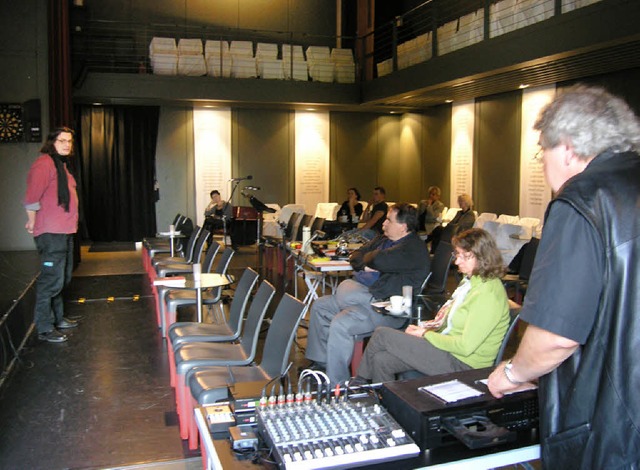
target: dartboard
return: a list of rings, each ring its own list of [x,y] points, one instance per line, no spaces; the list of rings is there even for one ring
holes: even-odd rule
[[[22,106],[19,104],[0,104],[0,142],[17,142],[22,140],[24,131],[22,116]]]

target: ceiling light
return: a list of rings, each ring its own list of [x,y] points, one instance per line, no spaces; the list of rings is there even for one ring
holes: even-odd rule
[[[519,89],[525,89],[529,87],[531,85],[527,84],[520,84],[519,87]]]

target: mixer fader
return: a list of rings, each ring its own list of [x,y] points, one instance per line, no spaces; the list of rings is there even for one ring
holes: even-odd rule
[[[412,457],[420,453],[418,447],[383,407],[376,403],[349,400],[330,403],[308,403],[266,407],[258,411],[258,426],[261,433],[273,451],[274,456],[283,469],[346,468]]]

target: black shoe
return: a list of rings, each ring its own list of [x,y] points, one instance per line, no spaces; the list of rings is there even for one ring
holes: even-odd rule
[[[305,370],[310,370],[326,372],[326,365],[322,363],[313,361],[309,361],[308,365],[298,367],[298,374],[299,374]]]
[[[63,317],[63,318],[60,322],[56,324],[56,328],[61,329],[68,329],[75,328],[78,326],[78,322],[73,320],[71,320],[65,317]]]
[[[38,334],[38,339],[42,341],[53,343],[61,343],[67,341],[67,336],[54,329],[48,332]]]

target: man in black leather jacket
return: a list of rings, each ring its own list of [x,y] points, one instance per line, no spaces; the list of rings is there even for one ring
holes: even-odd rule
[[[542,459],[544,467],[568,469],[640,468],[640,361],[637,354],[640,341],[640,128],[640,122],[624,101],[599,88],[579,86],[567,89],[545,108],[535,125],[540,134],[545,176],[556,196],[547,209],[543,234],[538,249],[521,316],[530,324],[514,357],[498,366],[489,379],[489,388],[496,398],[519,387],[521,383],[539,378]]]

